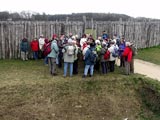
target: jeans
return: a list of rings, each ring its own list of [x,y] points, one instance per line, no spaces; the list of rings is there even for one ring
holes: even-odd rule
[[[109,61],[110,71],[110,72],[114,72],[115,68],[114,66],[115,64],[115,60],[113,61]]]
[[[90,74],[92,77],[94,69],[94,65],[85,65],[84,74],[86,77],[89,69],[90,67]]]
[[[45,65],[48,64],[48,59],[47,55],[44,59],[44,63]]]
[[[34,51],[33,53],[33,57],[36,61],[38,58],[38,51]]]
[[[67,74],[68,66],[69,63],[70,67],[70,76],[74,75],[73,74],[73,63],[65,62],[64,63],[64,76],[68,75]]]

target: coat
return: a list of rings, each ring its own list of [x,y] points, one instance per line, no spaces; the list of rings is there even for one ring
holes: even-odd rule
[[[38,40],[33,40],[30,44],[32,51],[34,51],[34,52],[39,50],[39,45]]]
[[[51,44],[51,51],[48,55],[48,57],[55,58],[59,57],[58,56],[58,53],[59,49],[57,43],[56,39],[55,41],[54,39]]]
[[[96,53],[95,48],[96,47],[91,47],[88,49],[87,50],[84,57],[85,65],[94,65],[95,63],[91,61],[90,55],[92,51],[95,51]]]
[[[66,45],[62,50],[63,54],[64,62],[71,63],[73,63],[75,59],[74,60],[75,54],[75,53],[72,55],[68,55],[67,51],[69,47],[70,46],[74,46],[72,45]],[[75,49],[74,52],[76,49],[75,47]]]
[[[125,60],[128,62],[131,62],[132,58],[132,50],[128,45],[124,50],[123,54],[122,55],[124,58],[125,56]]]
[[[24,52],[27,52],[29,49],[29,44],[27,39],[22,39],[20,45],[20,50]]]

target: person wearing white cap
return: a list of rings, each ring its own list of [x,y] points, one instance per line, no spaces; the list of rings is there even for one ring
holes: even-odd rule
[[[42,55],[43,47],[45,43],[45,39],[43,35],[44,34],[41,34],[39,40],[38,38],[39,46],[39,57],[42,58]]]
[[[130,65],[132,58],[132,49],[130,47],[131,43],[130,42],[126,42],[126,48],[125,48],[123,53],[122,56],[124,57],[125,61],[125,74],[128,75],[130,74]]]

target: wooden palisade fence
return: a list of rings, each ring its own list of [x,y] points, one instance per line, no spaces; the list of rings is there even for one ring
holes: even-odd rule
[[[42,34],[50,39],[53,33],[54,34],[55,33],[59,35],[62,33],[67,34],[71,32],[74,34],[78,34],[80,37],[84,32],[86,27],[87,28],[91,28],[96,30],[96,35],[99,36],[101,35],[103,30],[104,30],[111,36],[116,33],[116,34],[121,35],[119,36],[124,35],[127,41],[131,41],[135,43],[135,44],[138,48],[142,48],[154,46],[160,44],[160,22],[143,22],[127,21],[123,22],[122,20],[114,22],[110,21],[98,22],[92,20],[91,22],[72,22],[68,21],[64,22],[46,21],[0,21],[0,59],[16,58],[14,59],[20,58],[20,41],[23,37],[27,37],[29,41],[30,42],[33,38],[37,37],[38,39],[41,34]]]

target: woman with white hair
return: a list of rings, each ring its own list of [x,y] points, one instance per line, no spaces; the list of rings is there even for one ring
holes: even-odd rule
[[[130,74],[130,65],[132,58],[132,49],[130,47],[131,43],[130,42],[126,42],[126,48],[125,48],[123,53],[122,56],[124,57],[125,61],[125,74],[128,75]]]
[[[68,39],[68,44],[62,49],[64,61],[64,75],[62,76],[66,77],[67,75],[68,64],[69,66],[70,64],[70,78],[73,74],[73,66],[75,51],[75,46],[74,48],[72,39]]]

